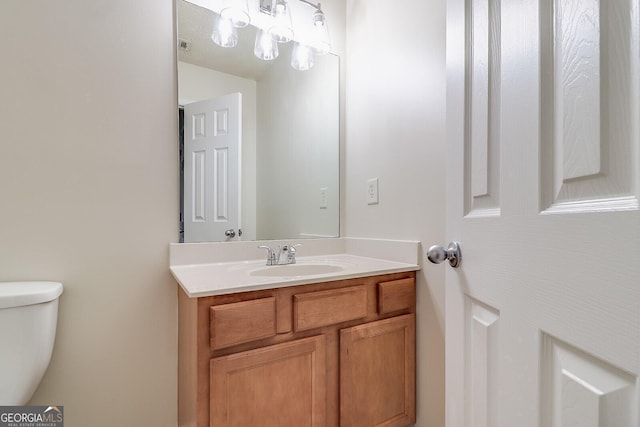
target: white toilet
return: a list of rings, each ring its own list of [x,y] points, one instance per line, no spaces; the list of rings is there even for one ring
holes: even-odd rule
[[[15,406],[27,404],[38,386],[49,364],[54,344],[57,323],[58,299],[64,289],[61,283],[36,281],[30,282],[0,282],[0,406]]]

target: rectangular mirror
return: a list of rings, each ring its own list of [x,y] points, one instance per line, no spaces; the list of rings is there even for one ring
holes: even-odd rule
[[[254,54],[256,28],[251,25],[238,29],[238,45],[233,48],[221,48],[212,41],[213,23],[218,14],[207,8],[182,0],[177,0],[178,58],[178,92],[181,121],[181,189],[181,217],[184,221],[184,242],[338,237],[339,233],[339,58],[332,54],[313,56],[313,67],[303,72],[291,67],[292,42],[278,44],[279,57],[268,61],[258,59]]]

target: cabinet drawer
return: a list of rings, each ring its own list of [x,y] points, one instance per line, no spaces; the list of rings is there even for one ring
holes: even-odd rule
[[[268,297],[259,299],[215,306],[210,307],[210,345],[212,349],[219,349],[276,335],[276,310],[275,297]]]
[[[379,314],[384,314],[407,309],[410,309],[415,306],[415,282],[413,278],[403,279],[378,283],[378,310]]]
[[[294,295],[293,308],[294,330],[301,331],[367,317],[367,290],[365,285],[359,285],[346,288],[298,294]]]

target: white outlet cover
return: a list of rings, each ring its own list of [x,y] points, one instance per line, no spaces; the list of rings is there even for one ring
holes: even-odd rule
[[[370,205],[378,204],[379,202],[378,189],[378,178],[372,178],[367,181],[367,203]]]

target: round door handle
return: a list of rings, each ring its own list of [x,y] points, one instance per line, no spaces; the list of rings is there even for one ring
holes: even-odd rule
[[[458,242],[451,242],[447,248],[439,245],[435,245],[430,247],[427,252],[427,257],[430,262],[437,264],[441,263],[446,260],[448,260],[451,267],[456,268],[460,265],[461,261],[461,255],[460,246]]]
[[[236,233],[234,229],[229,229],[224,232],[226,233],[224,233],[227,238],[234,238],[236,235]]]

